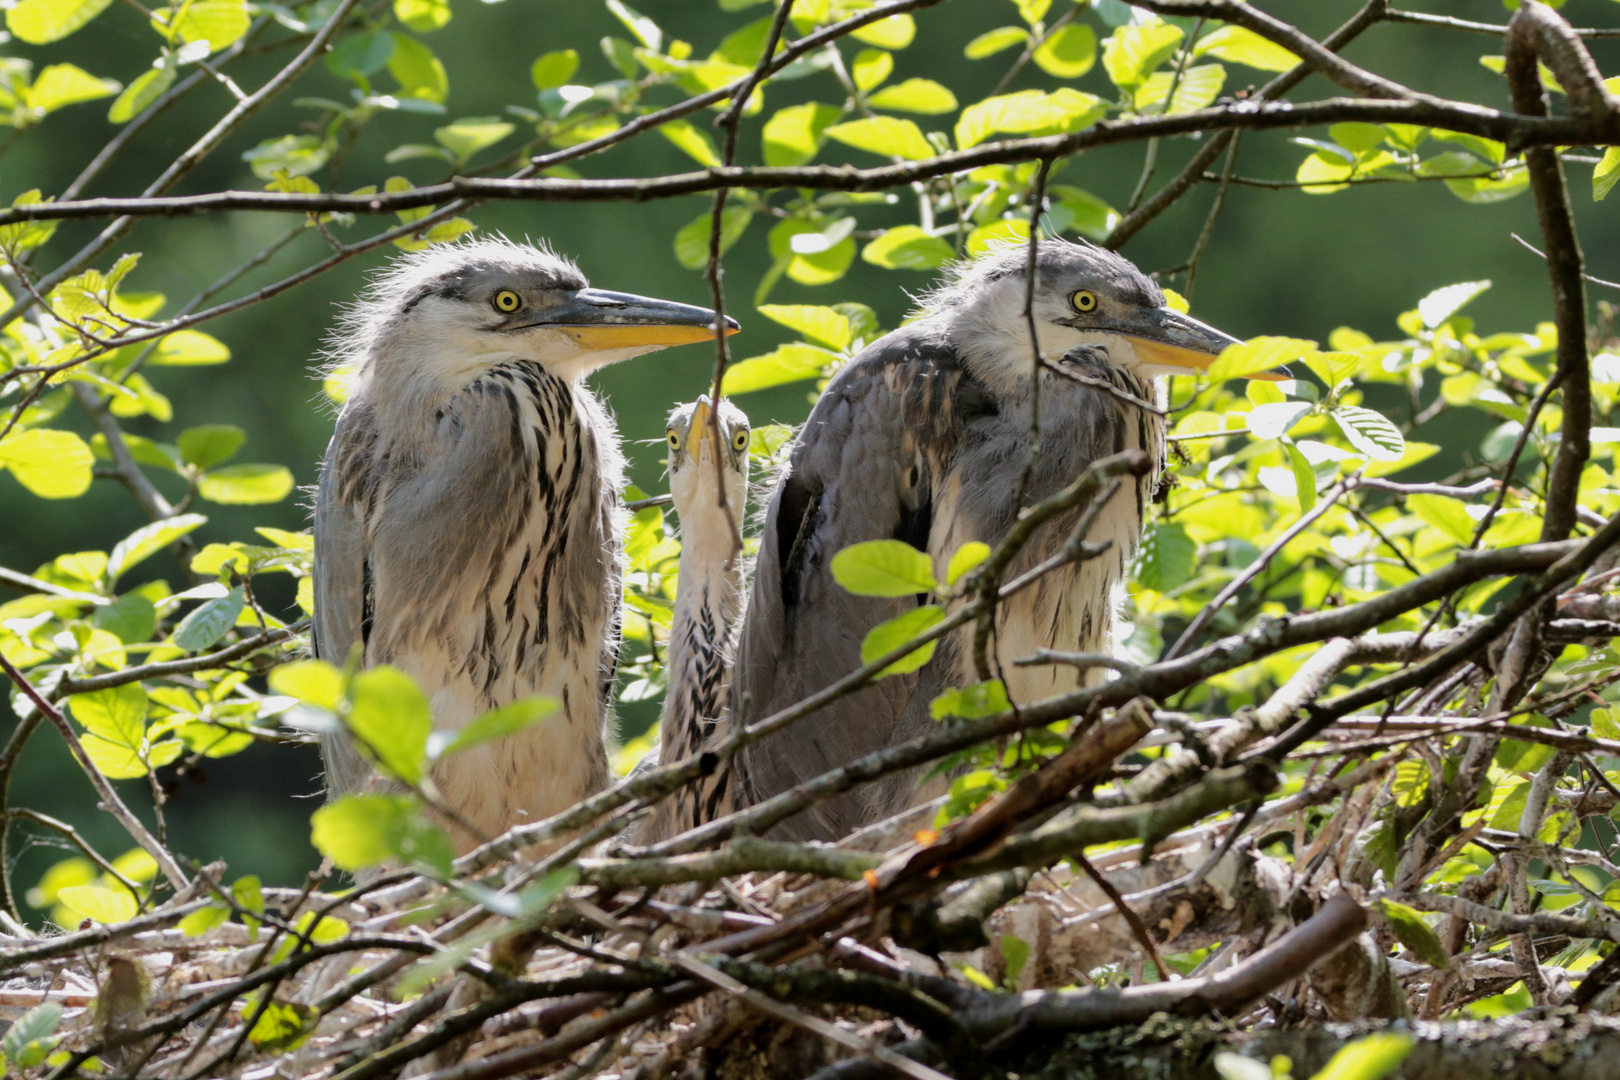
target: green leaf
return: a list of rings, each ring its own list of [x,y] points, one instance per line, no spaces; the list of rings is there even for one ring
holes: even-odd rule
[[[816,220],[789,219],[778,222],[768,236],[768,243],[773,259],[784,262],[790,279],[804,285],[823,285],[838,280],[848,269],[855,257],[855,243],[851,237],[856,222],[852,216],[834,219],[825,218]]]
[[[274,693],[293,697],[303,702],[331,711],[336,711],[341,703],[344,689],[342,673],[332,664],[319,660],[307,660],[281,665],[270,672],[268,679],[269,687]]]
[[[964,50],[964,55],[969,59],[982,59],[1016,46],[1022,46],[1030,40],[1029,31],[1022,27],[1009,26],[998,28],[980,35],[968,43]]]
[[[461,119],[435,130],[434,137],[436,141],[454,154],[459,162],[465,162],[482,150],[495,145],[514,132],[516,126],[493,117],[475,117]]]
[[[706,212],[677,231],[674,241],[674,253],[679,264],[690,270],[701,270],[707,265],[713,214]],[[752,212],[740,205],[728,205],[722,210],[721,233],[721,254],[729,250],[744,233],[752,218]]]
[[[24,95],[27,105],[46,114],[69,105],[100,99],[118,93],[121,85],[115,80],[96,78],[73,64],[56,64],[45,68]]]
[[[934,115],[952,112],[958,107],[956,96],[947,88],[932,80],[921,78],[911,78],[878,91],[868,99],[868,104],[874,108],[888,109],[919,114]]]
[[[1248,29],[1234,25],[1225,25],[1202,37],[1193,48],[1195,58],[1207,55],[1263,71],[1282,72],[1290,70],[1301,62],[1295,54]]]
[[[101,13],[111,0],[21,0],[6,12],[6,27],[19,39],[32,45],[42,45],[59,40],[77,31]]]
[[[547,90],[568,84],[578,69],[580,61],[578,52],[573,49],[546,52],[535,60],[530,70],[532,83],[537,90]]]
[[[156,610],[152,600],[139,593],[127,593],[113,603],[97,608],[92,619],[92,624],[98,628],[110,632],[125,644],[135,644],[149,640],[155,631],[156,623]]]
[[[166,336],[161,340],[157,349],[148,360],[149,364],[159,366],[186,366],[219,364],[228,361],[232,355],[229,348],[211,335],[196,330],[181,330]]]
[[[177,68],[171,64],[164,64],[145,71],[130,83],[118,97],[109,110],[108,121],[117,124],[126,123],[140,113],[170,88],[177,76]]]
[[[1019,9],[1020,16],[1025,22],[1033,25],[1043,20],[1050,9],[1052,0],[1012,0]]]
[[[838,121],[843,112],[838,107],[817,102],[810,102],[778,110],[764,125],[762,136],[764,162],[771,167],[795,167],[807,163],[819,152],[826,130]]]
[[[1316,503],[1316,474],[1311,464],[1298,447],[1291,444],[1284,444],[1293,475],[1295,487],[1295,496],[1302,514],[1312,510]]]
[[[144,735],[144,724],[148,703],[146,692],[138,682],[119,687],[74,695],[69,698],[69,708],[75,720],[89,733],[112,743],[138,750]]]
[[[394,0],[393,9],[396,17],[411,30],[421,33],[431,32],[443,28],[452,19],[452,11],[448,0]]]
[[[639,13],[620,0],[606,0],[607,8],[643,46],[656,52],[662,48],[663,33],[653,20]]]
[[[1053,185],[1048,189],[1053,202],[1050,212],[1054,230],[1061,231],[1071,229],[1093,240],[1102,241],[1114,230],[1120,218],[1119,213],[1102,199],[1081,189],[1066,185]]]
[[[1591,716],[1591,725],[1593,734],[1604,739],[1620,741],[1620,720],[1617,720],[1612,710],[1605,708],[1593,709]]]
[[[1192,66],[1182,72],[1179,79],[1171,72],[1156,72],[1137,87],[1133,96],[1133,105],[1139,111],[1161,114],[1177,114],[1205,108],[1215,100],[1224,85],[1225,70],[1220,64]],[[1167,108],[1163,107],[1164,100],[1173,83],[1175,87],[1173,99]]]
[[[231,458],[246,440],[245,431],[234,425],[204,425],[186,429],[179,436],[175,443],[184,461],[201,469],[207,469]]]
[[[867,24],[853,31],[850,36],[863,43],[885,49],[895,50],[906,48],[915,37],[915,20],[908,14],[903,13],[890,16]]]
[[[946,584],[954,586],[961,577],[978,567],[990,556],[991,550],[987,544],[977,541],[968,541],[960,546],[952,555],[948,563],[946,577]]]
[[[1420,759],[1408,759],[1398,763],[1391,785],[1391,793],[1395,796],[1397,805],[1406,808],[1418,805],[1430,787],[1430,776],[1428,764]]]
[[[1006,979],[1009,988],[1016,988],[1020,976],[1032,952],[1031,946],[1020,938],[1010,933],[1003,933],[999,940],[999,947],[1005,963]]]
[[[760,305],[757,310],[768,318],[799,333],[808,340],[834,350],[842,351],[848,348],[854,340],[854,329],[848,317],[831,307],[812,305]]]
[[[1529,188],[1529,176],[1527,168],[1521,163],[1515,163],[1505,168],[1499,177],[1486,177],[1466,179],[1449,179],[1445,181],[1446,187],[1462,201],[1477,205],[1488,205],[1508,200],[1518,196]]]
[[[969,720],[981,719],[1006,712],[1011,706],[1001,679],[992,679],[959,689],[949,689],[934,698],[930,705],[930,713],[933,719],[938,720],[954,717]]]
[[[444,66],[427,45],[407,35],[394,34],[395,47],[387,63],[389,73],[399,84],[401,96],[443,104],[449,92],[448,79]]]
[[[861,596],[894,598],[933,592],[936,587],[931,561],[927,554],[900,540],[888,539],[863,542],[845,548],[834,555],[831,561],[831,570],[836,582],[850,593]]]
[[[1082,23],[1071,23],[1056,30],[1034,51],[1032,59],[1044,72],[1061,79],[1074,79],[1085,75],[1095,64],[1098,45],[1096,34],[1090,25]]]
[[[661,134],[673,144],[702,165],[709,167],[717,167],[721,165],[721,160],[709,136],[695,127],[689,121],[675,120],[661,125],[658,129]]]
[[[57,222],[52,221],[22,221],[0,227],[0,248],[15,254],[33,249],[47,242],[54,233]],[[18,207],[52,201],[54,199],[43,199],[40,190],[36,188],[21,193],[12,202],[12,207]],[[0,73],[5,69],[0,66]]]
[[[559,706],[557,699],[547,697],[530,697],[484,713],[456,732],[435,732],[429,739],[429,753],[435,760],[455,754],[484,742],[509,736],[525,729],[553,715]]]
[[[354,871],[377,865],[397,855],[408,857],[405,852],[426,853],[435,845],[434,833],[448,850],[448,838],[421,820],[416,800],[408,796],[376,795],[358,795],[340,798],[316,810],[311,817],[313,846],[342,870]]]
[[[1104,115],[1106,107],[1099,97],[1065,87],[1049,94],[1038,90],[1028,90],[992,97],[966,107],[955,127],[955,138],[961,150],[978,144],[996,132],[1033,135],[1065,133],[1083,129]]]
[[[1136,580],[1144,587],[1160,593],[1168,592],[1189,581],[1196,569],[1198,545],[1180,524],[1157,524],[1146,533],[1136,570]]]
[[[1416,1045],[1415,1037],[1402,1033],[1380,1033],[1363,1037],[1341,1048],[1317,1074],[1311,1080],[1382,1080],[1397,1068]],[[1381,901],[1386,907],[1391,902]]]
[[[337,44],[326,54],[325,62],[328,70],[339,78],[364,84],[366,80],[384,67],[394,48],[393,34],[381,31],[373,31],[339,39]]]
[[[14,431],[0,440],[0,467],[7,468],[22,486],[42,498],[72,498],[83,494],[90,484],[94,459],[90,449],[78,435],[64,431],[37,428]]]
[[[58,894],[58,901],[79,916],[106,925],[123,923],[134,917],[138,909],[136,902],[130,894],[121,888],[115,890],[102,885],[92,884],[64,887]]]
[[[278,502],[291,493],[295,485],[292,473],[284,466],[265,464],[246,464],[227,467],[207,473],[199,479],[198,489],[202,497],[216,503],[232,505],[254,505]]]
[[[1258,336],[1240,344],[1228,346],[1208,369],[1208,376],[1213,382],[1247,376],[1281,366],[1316,349],[1316,342],[1282,337]]]
[[[871,241],[862,249],[861,256],[864,261],[890,269],[934,270],[954,258],[955,253],[951,245],[942,239],[931,235],[917,225],[901,225],[887,230]]]
[[[1399,461],[1405,453],[1405,440],[1399,429],[1383,415],[1370,409],[1352,406],[1336,406],[1329,410],[1348,441],[1360,452],[1375,461]]]
[[[1156,20],[1143,25],[1118,27],[1103,44],[1103,63],[1110,80],[1122,90],[1132,90],[1149,76],[1157,66],[1169,58],[1182,41],[1184,34],[1181,28]]]
[[[857,88],[864,93],[868,93],[881,84],[893,70],[894,59],[890,53],[875,49],[866,49],[858,53],[850,66],[850,74]],[[760,20],[768,26],[770,20]],[[762,41],[757,51],[764,49]],[[757,61],[747,61],[751,64]]]
[[[244,0],[190,0],[181,4],[179,17],[173,28],[175,34],[182,42],[206,41],[213,53],[231,46],[247,32],[251,22]]]
[[[1454,498],[1432,494],[1421,493],[1406,496],[1406,508],[1425,522],[1436,527],[1458,544],[1467,546],[1471,541],[1476,525],[1465,504]]]
[[[1602,201],[1614,187],[1617,180],[1620,180],[1620,147],[1608,147],[1594,170],[1592,185],[1594,201]]]
[[[1434,290],[1419,301],[1418,312],[1425,326],[1432,329],[1439,326],[1467,304],[1491,287],[1491,280],[1464,282]]]
[[[428,738],[432,731],[432,717],[428,700],[412,679],[397,668],[384,665],[365,670],[355,675],[351,688],[352,702],[345,719],[348,726],[389,774],[413,786],[420,784]]]
[[[934,156],[935,151],[922,132],[913,121],[893,117],[879,116],[833,125],[825,130],[826,135],[855,148],[885,156],[897,156],[911,160],[920,160]]]
[[[839,362],[841,357],[826,350],[803,344],[788,344],[763,355],[738,362],[728,367],[722,385],[725,395],[743,394],[805,379],[819,377],[826,368]]]
[[[192,611],[183,619],[174,632],[173,639],[176,645],[187,652],[199,652],[218,642],[236,623],[244,607],[243,589],[239,586],[230,590],[226,595],[207,600]]]
[[[232,911],[223,904],[215,903],[191,912],[179,922],[178,927],[186,937],[195,937],[206,933],[228,921]]]
[[[861,661],[864,666],[890,653],[933,627],[944,619],[944,610],[936,605],[926,605],[913,609],[880,624],[866,634],[861,645]],[[879,672],[877,678],[914,672],[932,659],[937,646],[936,640],[908,653]]]
[[[244,914],[243,919],[250,932],[256,930],[259,924],[257,919],[251,916],[262,916],[266,909],[261,880],[257,875],[245,875],[231,883],[230,892],[238,907],[252,915]]]
[[[53,1037],[63,1014],[63,1005],[48,1001],[30,1009],[12,1024],[0,1040],[0,1047],[14,1072],[32,1068],[42,1063],[56,1041]]]
[[[975,256],[985,255],[998,246],[1010,243],[1021,243],[1029,238],[1029,224],[1025,218],[997,220],[975,228],[969,235],[964,246],[968,254]]]
[[[183,514],[168,518],[143,526],[118,543],[110,553],[107,570],[109,584],[113,583],[130,568],[206,523],[207,517],[199,514]]]

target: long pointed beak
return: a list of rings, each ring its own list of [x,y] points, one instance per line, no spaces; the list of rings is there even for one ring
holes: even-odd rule
[[[1241,340],[1166,306],[1144,312],[1143,324],[1120,327],[1121,332],[1130,337],[1137,356],[1147,363],[1157,366],[1194,371],[1207,371],[1227,346],[1242,344]],[[1286,367],[1252,374],[1248,378],[1269,381],[1282,381],[1291,377]]]
[[[527,324],[553,326],[570,335],[587,351],[604,351],[628,348],[653,348],[716,339],[715,312],[706,308],[631,294],[591,288],[577,290],[563,305],[546,311],[544,320]],[[722,333],[729,335],[741,329],[736,320],[727,316]]]
[[[688,429],[687,441],[689,448],[693,438],[712,441],[713,437],[711,429],[709,404],[706,396],[700,396],[694,408]]]

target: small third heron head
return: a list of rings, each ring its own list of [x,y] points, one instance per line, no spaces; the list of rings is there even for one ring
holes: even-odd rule
[[[715,435],[717,425],[720,438],[720,474],[724,475],[726,502],[740,523],[749,469],[750,428],[746,415],[727,399],[722,398],[717,409],[705,394],[695,402],[678,406],[669,417],[666,430],[671,494],[684,531],[690,532],[696,523],[691,519],[700,515],[712,517],[718,504]]]
[[[571,380],[613,363],[672,345],[714,339],[715,313],[706,308],[591,287],[574,263],[541,247],[488,238],[431,247],[400,259],[380,276],[350,314],[348,339],[342,351],[361,360],[361,378],[383,376],[385,366],[403,366],[411,376],[459,388],[496,363],[518,357],[537,362],[559,377]],[[739,325],[728,317],[724,332],[735,333]]]
[[[1077,347],[1088,346],[1089,353],[1139,378],[1206,370],[1226,346],[1241,343],[1235,338],[1169,307],[1162,289],[1126,258],[1101,247],[1051,238],[1038,243],[1036,282],[1030,309],[1043,356],[1054,362]],[[951,340],[984,379],[1007,390],[1027,379],[1031,362],[1028,322],[1025,317],[1028,247],[1017,245],[962,265],[953,280],[924,300],[927,311],[952,319]]]

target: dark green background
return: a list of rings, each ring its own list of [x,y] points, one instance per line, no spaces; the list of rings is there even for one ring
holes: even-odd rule
[[[1340,324],[1395,337],[1394,317],[1436,286],[1489,277],[1496,286],[1470,309],[1482,332],[1529,329],[1552,314],[1543,266],[1509,235],[1537,236],[1530,197],[1492,206],[1466,206],[1439,184],[1382,184],[1321,196],[1234,187],[1199,274],[1193,312],[1235,335],[1286,334],[1322,340]],[[204,327],[235,351],[224,367],[147,369],[156,387],[175,402],[171,426],[132,420],[128,430],[169,441],[186,425],[229,422],[250,433],[239,460],[285,462],[303,486],[312,483],[333,419],[310,373],[334,314],[393,249],[361,256],[313,282]],[[577,83],[617,78],[596,42],[625,31],[601,5],[586,0],[456,0],[452,24],[425,38],[451,73],[447,118],[389,114],[371,124],[339,177],[315,175],[325,188],[346,189],[401,173],[420,183],[442,179],[444,166],[423,160],[385,166],[380,155],[402,142],[431,142],[431,130],[453,117],[501,114],[507,105],[535,105],[527,67],[541,52],[574,46],[584,59]],[[205,783],[187,782],[168,810],[174,847],[197,860],[229,859],[234,873],[257,872],[268,882],[292,882],[316,862],[306,824],[320,786],[313,751],[259,748],[207,766]],[[707,208],[707,196],[645,204],[484,206],[472,215],[478,226],[517,238],[549,238],[600,286],[707,304],[707,284],[674,261],[673,232]],[[145,253],[127,289],[163,291],[172,309],[286,229],[287,220],[257,213],[141,222],[119,249]],[[145,520],[125,491],[102,479],[81,499],[53,502],[36,499],[0,476],[0,564],[27,571],[68,550],[106,549]],[[1501,108],[1506,87],[1477,57],[1501,51],[1499,39],[1400,25],[1374,27],[1347,52],[1356,61],[1420,89]],[[594,380],[618,416],[638,485],[662,491],[659,441],[668,409],[704,390],[714,362],[710,350],[687,346],[623,364]],[[1015,54],[964,61],[961,47],[979,32],[1018,21],[1008,0],[956,0],[918,14],[918,39],[897,55],[893,79],[938,78],[966,104],[989,93]],[[33,187],[59,192],[114,132],[101,101],[56,112],[0,159],[0,199]],[[13,800],[74,822],[109,853],[128,847],[51,731],[31,743],[14,782]],[[42,49],[10,41],[0,51],[45,65],[63,60],[127,83],[151,63],[157,40],[136,11],[116,4],[81,33]],[[190,95],[128,148],[85,194],[134,195],[229,106],[224,90],[212,85]],[[290,105],[298,95],[342,97],[346,86],[317,63],[283,99],[252,120],[177,189],[180,193],[260,186],[239,156],[261,140],[298,131],[315,113]],[[844,281],[817,290],[782,281],[773,302],[864,301],[894,326],[927,274],[883,271],[858,261]],[[728,306],[745,327],[731,342],[738,358],[757,354],[788,338],[788,332],[750,311],[749,298],[769,263],[759,219],[727,259]],[[728,15],[710,1],[639,0],[638,7],[702,57],[727,33],[770,12],[766,6]],[[1213,195],[1205,186],[1140,233],[1125,249],[1146,271],[1184,263]],[[1569,178],[1592,274],[1620,279],[1615,204],[1592,204],[1589,166],[1575,165]],[[1140,172],[1140,146],[1108,148],[1070,160],[1059,177],[1123,207]],[[692,162],[655,134],[579,164],[586,176],[649,175],[692,168]],[[211,517],[199,540],[251,540],[254,525],[307,526],[305,501],[296,497],[269,508],[200,507]],[[805,100],[842,101],[831,75],[769,87],[766,112],[746,122],[739,160],[758,161],[760,126],[773,109]],[[1245,138],[1239,175],[1290,179],[1305,150],[1274,131]],[[1355,11],[1349,0],[1290,0],[1265,7],[1320,37]],[[754,422],[798,422],[809,408],[803,384],[741,398]],[[236,286],[236,295],[268,283],[318,257],[322,242],[309,233]],[[1484,431],[1460,424],[1419,434],[1448,446],[1438,472],[1475,450]],[[34,262],[48,269],[93,236],[99,223],[66,223]],[[1410,7],[1491,22],[1506,19],[1500,0],[1431,2]],[[1620,10],[1611,0],[1571,0],[1564,12],[1578,25],[1616,25]],[[17,883],[27,887],[60,853],[18,845]],[[238,63],[231,74],[250,90],[272,74],[284,51]],[[1196,145],[1185,137],[1163,145],[1154,186],[1171,176]],[[905,221],[909,206],[860,211],[863,229]],[[1620,71],[1620,47],[1603,41],[1593,49],[1606,72]],[[1266,76],[1229,64],[1226,94]],[[1075,85],[1112,97],[1100,65]],[[165,553],[142,568],[179,581],[179,569]],[[1012,85],[1051,88],[1055,82],[1031,66]],[[271,575],[263,589],[290,608],[290,589]],[[625,728],[641,728],[656,712],[646,704],[627,715]],[[1293,96],[1328,96],[1333,89],[1312,77]],[[351,240],[380,225],[366,220],[341,234]],[[71,410],[55,423],[90,433]],[[140,803],[145,785],[126,781],[125,797]],[[948,128],[952,117],[922,118],[924,128]],[[878,160],[852,150],[848,158],[869,166]]]

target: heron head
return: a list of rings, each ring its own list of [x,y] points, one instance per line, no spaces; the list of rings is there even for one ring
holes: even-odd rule
[[[1169,307],[1162,289],[1126,258],[1101,247],[1053,238],[1040,240],[1037,252],[1037,275],[1030,309],[1042,355],[1054,362],[1077,346],[1090,346],[1088,353],[1142,377],[1193,373],[1208,368],[1224,348],[1240,340]],[[953,318],[952,340],[985,377],[1004,385],[1025,381],[1030,369],[1029,321],[1025,315],[1029,250],[1022,244],[993,252],[959,268],[954,279],[927,300],[928,312]],[[1287,374],[1267,372],[1253,377],[1281,379]]]
[[[743,506],[749,469],[750,426],[746,415],[728,399],[722,398],[717,407],[705,394],[694,402],[678,406],[672,413],[666,425],[670,486],[676,510],[681,515],[684,529],[691,530],[693,514],[702,513],[718,501],[714,496],[719,482],[714,461],[718,453],[725,479],[727,504],[737,511]],[[715,443],[716,426],[721,442],[717,450]]]
[[[438,375],[451,385],[475,379],[486,367],[515,355],[538,362],[563,378],[578,378],[604,366],[667,346],[715,339],[715,313],[707,308],[593,288],[573,263],[543,247],[487,238],[431,247],[403,257],[378,278],[350,316],[351,334],[363,364],[378,369],[387,364],[404,364],[416,374]],[[724,333],[735,333],[739,325],[728,317]]]

